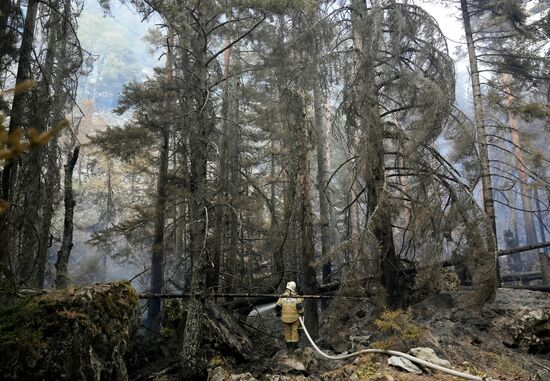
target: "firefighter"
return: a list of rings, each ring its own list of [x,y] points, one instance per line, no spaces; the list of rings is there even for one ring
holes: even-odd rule
[[[299,316],[303,316],[302,298],[298,297],[296,290],[296,283],[292,281],[287,283],[285,292],[283,294],[278,300],[276,304],[275,311],[277,316],[280,317],[284,325],[284,336],[286,344],[288,350],[293,350],[298,348],[299,337],[298,330],[300,324],[299,320]]]

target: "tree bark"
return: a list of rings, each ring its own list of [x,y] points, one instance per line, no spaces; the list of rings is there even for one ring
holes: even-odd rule
[[[164,232],[166,223],[167,183],[169,159],[170,139],[170,126],[165,125],[161,127],[161,135],[162,139],[160,148],[159,167],[159,173],[157,183],[157,195],[155,217],[155,224],[152,251],[150,289],[152,293],[160,293],[164,284],[164,273],[165,251]],[[170,107],[170,97],[167,93],[168,87],[172,81],[173,77],[174,55],[173,56],[174,38],[173,30],[169,27],[167,41],[167,55],[165,71],[166,86],[165,91],[165,98],[164,102],[165,106]],[[160,328],[157,319],[161,309],[161,300],[151,300],[148,306],[148,313],[146,321],[147,326],[156,331]]]
[[[385,188],[384,137],[384,130],[380,116],[378,93],[376,78],[376,59],[379,47],[382,19],[381,8],[375,3],[370,10],[367,6],[362,0],[354,0],[353,7],[355,11],[352,17],[352,23],[355,49],[358,53],[358,71],[355,81],[355,112],[361,117],[358,121],[362,135],[362,143],[363,153],[361,158],[364,165],[364,171],[369,219],[367,224],[376,240],[379,248],[378,259],[380,274],[380,280],[386,291],[386,303],[390,306],[396,306],[400,300],[399,279],[399,259],[396,254],[393,240],[392,217],[390,209],[388,192]]]
[[[230,95],[232,78],[223,82],[222,107],[222,132],[219,143],[221,150],[218,163],[219,169],[219,176],[221,197],[222,203],[228,202],[230,195],[230,187],[228,169],[228,159],[229,151],[236,148],[230,146],[230,137],[233,131],[230,125],[229,115],[229,111],[231,104]],[[229,249],[231,245],[228,246],[224,245],[224,238],[226,234],[226,228],[231,229],[230,223],[224,224],[224,221],[228,221],[228,216],[223,205],[219,205],[213,211],[215,218],[212,261],[213,267],[213,271],[209,272],[209,276],[207,280],[207,287],[215,293],[219,291],[220,266],[225,246]],[[231,56],[232,49],[229,45],[230,41],[229,36],[226,36],[224,42],[225,50],[223,56],[223,77],[227,78],[230,72]],[[230,21],[231,17],[229,12],[227,16]],[[231,260],[225,263],[231,265]],[[234,274],[229,274],[230,279]],[[232,258],[232,255],[227,256]]]
[[[208,114],[210,110],[210,104],[208,92],[207,42],[201,38],[191,36],[191,49],[195,58],[194,67],[194,72],[197,83],[193,93],[195,109],[193,110],[196,116],[190,134],[191,174],[190,183],[192,224],[191,229],[192,261],[192,267],[190,291],[192,295],[187,305],[187,313],[181,359],[184,370],[183,377],[189,379],[200,377],[199,371],[203,370],[200,353],[203,335],[204,303],[206,296],[207,259],[206,246],[208,222],[207,203],[207,178],[208,144],[211,127],[211,119]],[[193,31],[196,36],[202,36],[201,29],[204,25],[207,16],[197,11]]]
[[[152,293],[160,293],[164,284],[164,269],[165,255],[164,234],[166,215],[167,191],[166,192],[168,170],[169,152],[169,133],[168,128],[162,128],[162,141],[160,149],[159,168],[159,173],[157,183],[157,195],[155,217],[155,224],[152,251],[150,289]],[[148,313],[146,321],[147,326],[156,330],[160,327],[156,321],[161,309],[161,300],[151,300],[148,306]]]
[[[300,190],[301,213],[301,232],[302,250],[301,271],[303,278],[303,291],[307,294],[315,294],[317,291],[317,281],[315,265],[315,248],[313,231],[312,190],[310,167],[311,147],[312,147],[310,125],[305,119],[305,92],[300,88],[296,97],[297,112],[295,116],[296,126],[301,142],[300,147],[297,178],[297,182]],[[314,339],[318,337],[319,325],[318,309],[317,302],[313,300],[305,300],[304,304],[305,320],[308,331]]]
[[[65,178],[64,182],[65,188],[65,193],[64,200],[65,206],[64,227],[62,243],[55,266],[56,268],[56,279],[55,284],[57,289],[65,288],[69,286],[70,282],[68,275],[68,264],[73,244],[73,219],[75,203],[73,193],[72,182],[73,170],[78,159],[80,147],[76,146],[72,154],[68,156],[68,160],[65,166]]]
[[[539,248],[539,261],[544,285],[550,285],[550,251],[548,247],[544,247],[541,251]],[[541,243],[546,241],[545,231],[546,227],[544,224],[543,216],[541,211],[541,207],[537,187],[534,190],[534,195],[539,223],[539,228],[541,239]]]
[[[327,192],[330,188],[327,184],[331,162],[330,157],[330,144],[328,119],[324,114],[322,104],[324,103],[319,81],[320,81],[319,69],[316,66],[317,75],[317,79],[314,85],[314,112],[318,170],[317,175],[317,189],[319,196],[319,222],[321,229],[321,254],[323,259],[322,270],[322,280],[324,284],[331,282],[332,265],[331,260],[328,256],[334,246],[333,219],[329,205]]]
[[[484,279],[482,287],[486,291],[487,300],[493,297],[497,286],[500,284],[500,277],[496,252],[497,248],[496,241],[497,234],[496,229],[496,223],[492,189],[492,180],[489,165],[489,157],[482,100],[481,88],[473,35],[467,1],[461,0],[461,8],[468,51],[472,87],[476,129],[481,170],[482,189],[484,210],[487,217],[486,231],[487,261],[484,260],[484,266],[496,268],[494,279]]]
[[[18,218],[13,207],[0,216],[0,248],[0,270],[2,283],[6,279],[13,281],[13,258],[18,254],[14,252],[16,248],[14,224]],[[16,80],[16,87],[31,78],[31,57],[35,36],[35,26],[39,0],[29,0],[26,14],[21,46],[19,53],[19,59]],[[14,190],[18,164],[18,159],[13,159],[6,164],[2,172],[2,193],[0,198],[10,202],[14,202]],[[20,92],[14,95],[10,116],[9,133],[13,132],[18,128],[23,126],[25,112],[28,96],[25,92]]]
[[[8,55],[13,48],[10,44],[14,41],[9,41],[8,34],[9,36],[8,22],[9,18],[12,14],[13,10],[13,0],[5,0],[0,3],[0,71],[4,71],[4,56]],[[3,83],[1,78],[0,81],[0,88],[3,88]]]
[[[58,170],[56,164],[57,138],[55,138],[44,147],[38,147],[32,150],[23,160],[26,173],[24,182],[26,198],[24,212],[27,223],[23,224],[24,238],[21,254],[23,271],[18,275],[28,287],[42,288],[44,280],[50,229],[54,211],[53,207],[55,186],[58,176]],[[45,61],[42,72],[43,76],[38,87],[38,96],[34,120],[34,127],[41,133],[47,130],[51,125],[53,115],[57,116],[57,110],[62,107],[56,103],[63,103],[62,97],[56,92],[61,90],[57,83],[64,81],[63,65],[60,55],[65,53],[66,49],[64,45],[67,43],[68,19],[64,19],[61,25],[59,1],[53,1],[50,6],[51,12],[48,21],[48,42]],[[43,167],[47,168],[46,176],[42,179],[41,172]],[[55,71],[54,64],[57,59],[59,63]]]
[[[533,210],[529,196],[530,191],[522,151],[522,145],[517,116],[511,109],[514,97],[511,90],[510,85],[512,79],[510,74],[505,74],[501,76],[506,96],[506,105],[508,108],[508,124],[511,131],[514,155],[516,162],[516,169],[518,172],[520,193],[521,197],[527,244],[538,243],[533,214]]]

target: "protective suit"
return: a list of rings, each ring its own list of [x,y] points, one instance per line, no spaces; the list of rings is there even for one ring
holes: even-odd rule
[[[279,316],[283,322],[284,328],[284,336],[287,347],[287,349],[296,349],[298,346],[299,338],[298,329],[300,324],[299,320],[299,316],[303,316],[303,301],[296,292],[296,283],[291,281],[287,284],[286,289],[282,296],[277,301],[275,309],[277,316]]]

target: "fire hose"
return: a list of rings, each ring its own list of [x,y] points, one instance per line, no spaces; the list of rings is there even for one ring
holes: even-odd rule
[[[357,356],[361,354],[374,353],[398,356],[432,369],[438,370],[448,374],[468,380],[481,381],[500,381],[487,377],[481,377],[458,371],[444,367],[399,351],[376,349],[365,349],[348,354],[336,355],[330,355],[323,352],[320,349],[313,340],[308,332],[304,322],[303,317],[299,317],[300,322],[305,333],[309,341],[315,350],[323,357],[333,360],[341,360]]]

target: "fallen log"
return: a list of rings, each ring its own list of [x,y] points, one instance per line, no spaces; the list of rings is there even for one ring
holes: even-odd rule
[[[524,246],[501,250],[497,251],[498,256],[502,256],[533,250],[548,247],[550,247],[550,241],[540,243],[532,244]]]
[[[543,278],[541,272],[525,272],[523,273],[516,273],[501,275],[501,278],[503,282],[525,281],[539,280]]]
[[[277,299],[282,296],[278,294],[249,294],[227,293],[221,293],[217,294],[212,294],[208,295],[208,298],[212,297],[215,298],[219,297],[228,298],[252,298],[255,300],[261,298],[266,300],[266,302],[278,300]],[[196,296],[190,293],[168,294],[153,294],[147,293],[138,295],[139,299],[177,299],[188,298]],[[365,295],[321,295],[319,294],[315,295],[308,294],[304,295],[299,295],[300,298],[305,299],[328,299],[339,298],[360,299],[369,298]],[[243,303],[247,303],[246,299]]]
[[[505,285],[500,287],[502,287],[502,288],[530,290],[530,291],[549,292],[550,292],[550,286],[538,285],[523,286],[519,285]]]

